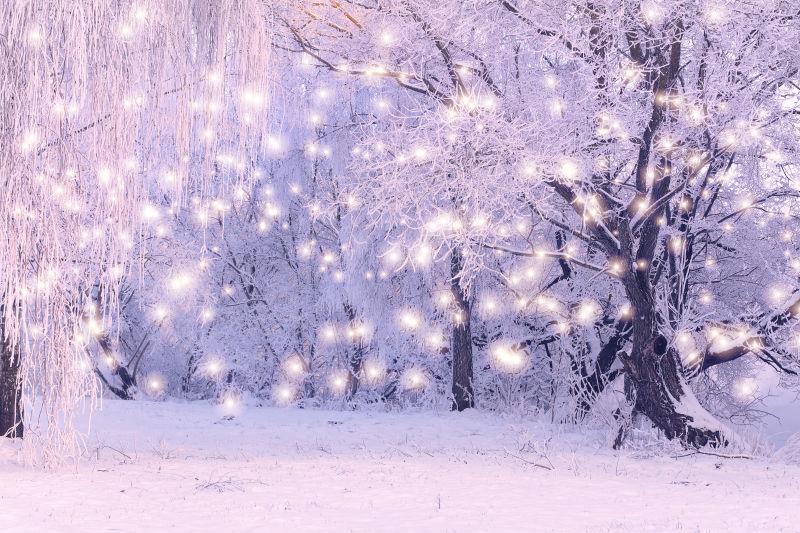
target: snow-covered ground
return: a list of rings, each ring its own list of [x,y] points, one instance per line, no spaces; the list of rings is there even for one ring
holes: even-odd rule
[[[105,401],[102,411],[94,414],[89,440],[90,458],[57,473],[25,469],[16,464],[12,446],[0,443],[0,531],[595,531],[798,531],[800,519],[800,467],[765,459],[732,459],[677,453],[656,456],[644,450],[613,452],[601,434],[567,432],[557,426],[483,413],[404,413],[348,412],[249,407],[232,419],[224,419],[217,408],[206,403],[138,402]]]

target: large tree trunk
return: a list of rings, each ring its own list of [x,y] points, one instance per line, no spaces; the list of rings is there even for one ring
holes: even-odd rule
[[[625,281],[625,287],[634,312],[631,354],[620,352],[619,356],[625,368],[626,379],[630,379],[635,391],[634,411],[644,414],[670,439],[679,439],[685,444],[696,447],[708,445],[719,446],[727,444],[723,426],[700,405],[682,374],[679,355],[659,330],[659,318],[654,308],[652,296],[647,286],[643,286],[641,278],[635,280],[632,276]]]
[[[6,333],[4,325],[3,306],[0,306],[0,435],[12,438],[23,438],[23,426],[21,396],[20,365],[20,351],[6,337]]]
[[[666,346],[667,341],[662,337],[639,352],[639,356],[630,356],[630,374],[635,392],[634,410],[647,416],[670,439],[678,438],[686,444],[696,447],[708,445],[713,446],[725,445],[727,441],[721,427],[699,403],[681,374],[677,355],[674,350],[668,349],[662,355],[658,355],[658,344]]]
[[[451,339],[451,345],[453,369],[452,390],[453,400],[452,409],[459,411],[474,407],[473,376],[473,360],[471,322],[472,300],[460,285],[463,262],[463,258],[459,249],[455,249],[451,256],[451,289],[459,315],[459,319],[454,321]]]

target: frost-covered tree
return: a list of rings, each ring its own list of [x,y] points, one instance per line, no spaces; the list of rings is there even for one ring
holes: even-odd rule
[[[745,4],[721,0],[605,1],[590,2],[417,0],[177,2],[17,3],[2,10],[0,93],[5,127],[0,134],[0,231],[0,434],[22,436],[22,417],[42,412],[43,430],[31,433],[49,459],[73,450],[72,408],[102,389],[119,398],[185,396],[235,404],[243,394],[282,405],[438,405],[535,410],[559,420],[577,421],[609,404],[624,437],[629,411],[645,415],[668,436],[692,445],[721,444],[732,436],[707,410],[726,417],[732,401],[753,396],[753,384],[741,373],[752,365],[769,365],[785,377],[798,373],[799,257],[797,246],[797,7],[787,0]],[[630,405],[619,407],[613,390]]]
[[[45,460],[74,451],[72,408],[95,385],[86,356],[86,346],[112,326],[118,310],[120,278],[132,265],[130,254],[149,196],[163,194],[179,209],[187,192],[209,196],[209,182],[204,179],[220,144],[242,153],[259,148],[262,133],[256,125],[268,112],[272,22],[267,4],[253,1],[219,4],[189,0],[175,3],[84,0],[80,2],[11,2],[0,9],[4,29],[0,45],[0,109],[4,126],[0,135],[0,183],[4,198],[0,202],[0,308],[2,312],[2,399],[23,398],[22,409],[42,411],[43,428],[27,435],[40,437]],[[0,434],[21,426],[18,408],[9,427],[0,427]]]
[[[553,325],[569,332],[582,323],[595,324],[595,314],[616,318],[611,341],[593,351],[609,358],[597,370],[608,373],[615,359],[621,362],[635,411],[645,415],[668,436],[693,445],[720,444],[729,440],[726,430],[698,403],[687,379],[695,371],[751,353],[783,371],[794,372],[798,361],[785,337],[800,310],[796,295],[793,246],[776,255],[774,248],[790,242],[796,204],[797,68],[798,9],[793,2],[778,0],[754,3],[691,0],[567,2],[528,1],[432,2],[378,0],[371,2],[288,3],[284,15],[286,45],[326,70],[383,84],[393,95],[405,90],[386,119],[364,134],[361,161],[354,167],[365,177],[371,210],[417,233],[420,241],[437,237],[450,245],[463,290],[496,252],[568,265],[571,274],[542,294],[526,293],[537,312],[562,316]],[[570,285],[567,310],[546,298],[563,293],[561,285]],[[757,287],[777,285],[767,299]],[[570,309],[576,293],[585,301]],[[581,279],[578,294],[569,279]]]
[[[208,179],[213,188],[231,180],[238,167],[253,167],[253,181],[209,198],[189,197],[187,209],[177,210],[167,201],[154,199],[146,206],[147,222],[133,254],[142,253],[142,272],[127,276],[123,291],[119,342],[101,339],[95,347],[95,372],[111,393],[124,399],[167,394],[221,399],[244,393],[271,400],[280,405],[344,400],[395,401],[403,390],[421,388],[423,375],[440,373],[417,363],[415,351],[430,343],[435,332],[401,325],[418,319],[403,314],[407,302],[426,290],[422,274],[403,267],[383,241],[383,229],[360,226],[358,201],[351,193],[346,172],[356,129],[372,115],[359,112],[361,100],[370,102],[369,90],[341,87],[289,59],[276,83],[287,91],[275,108],[273,121],[264,125],[266,145],[252,162],[221,152]]]

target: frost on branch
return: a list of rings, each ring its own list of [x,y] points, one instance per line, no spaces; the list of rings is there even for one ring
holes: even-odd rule
[[[116,323],[120,278],[138,268],[130,253],[141,227],[143,210],[151,196],[167,198],[177,212],[187,191],[204,196],[228,184],[207,181],[219,144],[245,158],[260,147],[259,121],[268,113],[270,97],[271,19],[265,4],[254,0],[222,5],[199,1],[130,3],[87,0],[80,2],[17,3],[2,10],[3,42],[0,54],[0,95],[3,123],[0,169],[4,197],[0,204],[0,288],[7,340],[21,359],[20,379],[28,421],[41,420],[40,426],[28,432],[29,450],[45,463],[78,453],[72,421],[74,408],[86,393],[96,393],[89,344]]]

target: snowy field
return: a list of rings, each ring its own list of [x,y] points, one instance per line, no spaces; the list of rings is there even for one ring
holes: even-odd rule
[[[797,531],[800,520],[800,467],[765,459],[733,459],[675,453],[655,457],[645,449],[618,453],[609,450],[602,434],[571,434],[553,426],[477,412],[461,414],[343,412],[251,407],[232,419],[225,419],[215,407],[205,403],[162,403],[105,401],[102,412],[94,414],[89,442],[90,456],[78,465],[59,472],[27,471],[16,464],[14,450],[6,441],[0,449],[0,531],[656,531]]]

